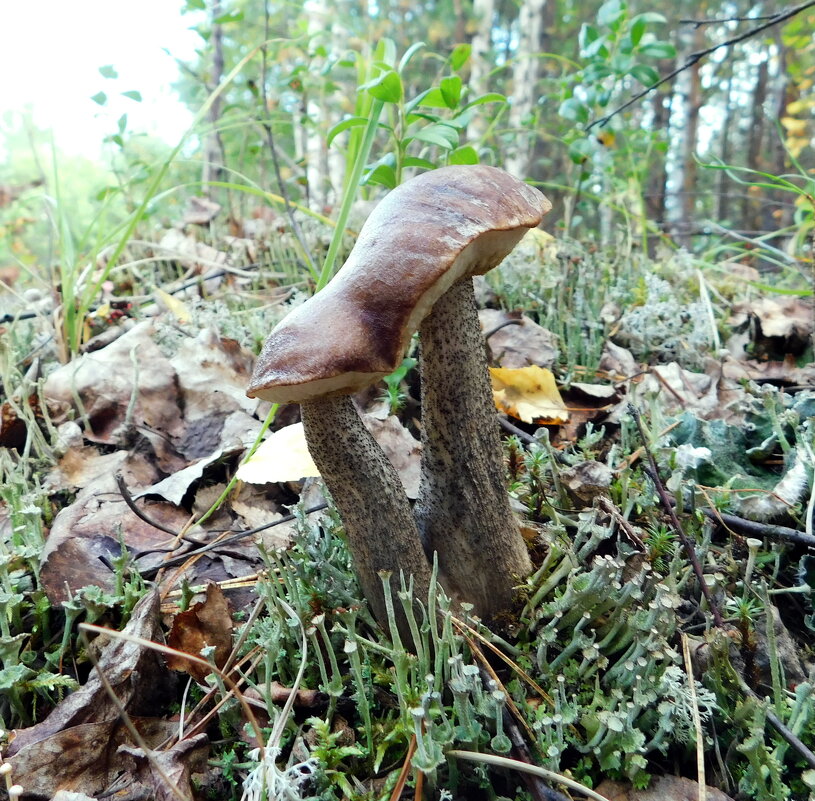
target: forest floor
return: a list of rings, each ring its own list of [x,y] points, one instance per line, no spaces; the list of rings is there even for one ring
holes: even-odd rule
[[[244,396],[256,352],[274,322],[309,293],[291,260],[275,261],[288,234],[261,216],[227,235],[214,219],[182,223],[129,248],[123,257],[141,267],[112,272],[83,325],[81,348],[72,348],[56,313],[58,294],[22,286],[0,296],[3,393],[0,424],[0,659],[0,701],[6,786],[30,799],[520,798],[696,799],[705,784],[708,799],[807,799],[815,789],[813,481],[815,398],[812,298],[784,291],[784,275],[759,273],[748,259],[708,265],[666,247],[648,257],[624,239],[612,252],[533,231],[490,278],[476,285],[505,441],[508,484],[535,562],[514,619],[499,633],[431,598],[444,614],[416,621],[415,643],[403,644],[377,627],[360,596],[338,520],[306,455],[296,405],[278,410],[265,445],[244,465],[249,447],[265,430],[270,405]],[[419,471],[418,377],[412,352],[395,376],[356,400],[367,424],[395,464],[410,497],[415,498]]]

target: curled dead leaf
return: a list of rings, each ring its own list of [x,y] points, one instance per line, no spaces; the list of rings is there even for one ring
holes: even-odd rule
[[[207,587],[205,600],[196,604],[191,608],[178,614],[174,619],[168,638],[168,645],[175,650],[200,657],[203,648],[214,647],[213,662],[220,668],[225,664],[232,647],[232,620],[228,601],[217,584],[209,583]],[[167,664],[171,669],[185,672],[202,684],[211,670],[178,654],[171,654],[166,657]]]
[[[498,409],[516,418],[528,423],[543,422],[550,424],[566,422],[569,418],[569,414],[557,388],[554,377],[550,370],[533,365],[527,367],[514,369],[506,368],[490,368],[495,405]]]

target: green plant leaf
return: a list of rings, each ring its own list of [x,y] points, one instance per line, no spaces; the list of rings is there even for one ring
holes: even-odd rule
[[[116,69],[111,65],[106,65],[99,68],[99,72],[104,78],[109,79],[113,79],[118,78],[118,73]]]
[[[450,65],[453,70],[456,71],[460,70],[467,62],[470,58],[472,49],[472,45],[465,43],[460,43],[454,47],[449,59]]]
[[[91,97],[91,100],[101,106],[106,104],[107,100],[107,94],[101,91]]]
[[[367,118],[357,116],[344,119],[331,128],[327,135],[327,145],[330,146],[335,137],[341,133],[352,128],[366,126],[368,121]]]
[[[425,43],[420,41],[415,43],[408,48],[400,60],[398,68],[398,72],[401,74],[404,70],[415,54],[425,47]]]
[[[402,82],[400,77],[396,70],[392,70],[385,72],[372,81],[359,87],[368,91],[371,96],[383,102],[398,103],[402,97]]]
[[[625,7],[621,0],[606,0],[599,9],[597,16],[597,21],[599,25],[610,27],[617,23],[625,13]]]
[[[635,46],[639,43],[647,27],[647,21],[644,17],[644,15],[637,15],[632,21],[630,29],[630,36],[632,44]]]
[[[449,108],[440,88],[434,87],[423,93],[406,106],[406,111],[409,112],[413,107],[418,106],[433,108]]]
[[[396,173],[392,166],[388,164],[380,164],[364,178],[364,184],[376,184],[384,186],[389,189],[395,188],[397,184]]]
[[[589,108],[577,98],[571,97],[562,102],[558,110],[559,115],[565,119],[582,124],[587,124],[589,117]]]
[[[494,93],[487,93],[478,97],[466,104],[464,110],[472,108],[476,106],[486,104],[484,103],[499,102],[506,102],[506,96],[502,94],[492,92]]]
[[[572,162],[579,165],[585,163],[591,156],[593,152],[593,146],[589,139],[583,138],[575,141],[569,146],[568,155]]]
[[[213,24],[219,25],[230,23],[243,21],[245,16],[243,11],[231,11],[219,16],[213,20]]]
[[[477,152],[470,144],[454,149],[450,154],[448,158],[448,164],[455,165],[463,164],[464,165],[471,165],[479,163],[479,157]]]
[[[140,92],[135,90],[130,90],[132,91],[127,91],[122,93],[123,96],[128,98],[136,102],[142,102],[142,96]]]
[[[432,170],[436,168],[436,164],[429,160],[424,158],[413,156],[408,156],[404,158],[402,163],[403,167],[415,167],[427,170]]]
[[[374,61],[382,62],[390,67],[394,67],[396,63],[397,48],[395,43],[392,39],[385,37],[378,42],[374,53]]]
[[[458,145],[459,139],[459,133],[454,128],[440,123],[436,123],[425,127],[415,134],[413,138],[430,144],[436,145],[445,149],[453,149]]]
[[[638,51],[640,54],[648,57],[661,59],[664,58],[675,58],[676,54],[675,48],[671,43],[664,41],[656,41],[643,44]]]
[[[460,77],[456,75],[443,78],[440,83],[440,92],[447,107],[453,109],[457,106],[460,99],[462,86],[462,81]]]
[[[629,70],[629,74],[645,87],[651,86],[658,82],[660,78],[659,72],[655,69],[649,66],[641,64],[637,64]]]

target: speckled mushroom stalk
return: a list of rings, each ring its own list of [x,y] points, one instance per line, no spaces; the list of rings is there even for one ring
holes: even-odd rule
[[[440,298],[420,327],[422,406],[422,471],[419,493],[414,512],[427,548],[438,553],[439,566],[450,591],[474,605],[474,612],[485,619],[493,619],[511,607],[515,587],[531,570],[530,556],[509,503],[500,436],[489,376],[484,339],[480,328],[471,277],[460,280]]]
[[[386,626],[387,616],[379,571],[391,571],[391,588],[395,609],[400,610],[401,606],[396,599],[396,592],[401,588],[400,573],[404,574],[406,584],[412,574],[416,599],[426,599],[430,584],[430,570],[403,486],[395,469],[371,434],[363,424],[349,395],[308,400],[301,403],[301,414],[309,450],[333,498],[342,519],[360,585],[377,619]],[[400,633],[408,645],[412,640],[400,613],[398,617]]]

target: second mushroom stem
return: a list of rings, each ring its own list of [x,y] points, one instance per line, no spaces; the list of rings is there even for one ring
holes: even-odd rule
[[[304,401],[301,405],[301,415],[310,452],[334,500],[344,524],[350,549],[362,590],[380,624],[387,629],[388,623],[380,571],[389,571],[393,598],[400,587],[400,566],[407,584],[412,573],[414,585],[414,598],[426,604],[430,583],[430,570],[404,488],[395,469],[362,421],[349,395]],[[405,618],[396,604],[400,636],[409,644],[412,640]]]
[[[484,341],[479,324],[472,279],[461,279],[439,299],[420,327],[422,403],[422,476],[415,514],[428,553],[438,552],[439,568],[446,587],[461,599],[474,603],[474,612],[487,620],[510,608],[516,583],[531,571],[529,554],[510,506],[505,480],[501,445],[488,371]]]

